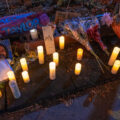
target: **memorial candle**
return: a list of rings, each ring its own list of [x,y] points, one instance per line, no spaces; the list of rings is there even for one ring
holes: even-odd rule
[[[18,99],[21,95],[20,91],[17,84],[15,76],[13,71],[9,71],[7,74],[9,79],[9,86],[11,90],[14,97],[14,98]]]
[[[114,74],[118,74],[117,73],[120,67],[120,60],[116,60],[114,63],[114,64],[111,71],[113,75]]]
[[[81,64],[80,63],[76,63],[75,68],[75,75],[79,75],[81,71]]]
[[[0,89],[0,99],[2,96],[2,91]]]
[[[53,62],[57,63],[56,64],[57,67],[59,63],[59,55],[56,51],[54,54],[53,52]]]
[[[60,49],[64,49],[65,45],[65,40],[64,36],[60,36],[62,37],[59,37],[59,45]]]
[[[21,66],[23,70],[24,71],[28,71],[28,69],[27,62],[25,58],[21,58],[20,60]]]
[[[56,78],[56,63],[54,62],[50,62],[49,65],[49,77],[51,80],[55,80]]]
[[[112,66],[114,63],[116,59],[119,54],[120,50],[120,48],[116,47],[113,49],[113,51],[109,60],[108,65]]]
[[[37,29],[31,29],[30,31],[31,37],[33,40],[37,40],[38,38],[38,36]]]
[[[22,74],[23,79],[25,83],[29,83],[30,81],[29,75],[27,71],[23,71]]]
[[[83,56],[83,49],[79,48],[77,51],[77,60],[81,60]]]
[[[9,71],[7,74],[10,81],[15,80],[16,80],[15,75],[13,71]]]
[[[38,55],[39,63],[42,64],[44,64],[44,53],[43,46],[39,46],[37,47]]]

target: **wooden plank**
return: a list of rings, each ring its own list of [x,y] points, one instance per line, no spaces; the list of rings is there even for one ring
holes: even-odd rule
[[[46,51],[48,55],[54,53],[55,51],[55,46],[53,34],[53,30],[52,30],[51,26],[44,26],[46,27],[42,27],[44,39],[45,43]]]

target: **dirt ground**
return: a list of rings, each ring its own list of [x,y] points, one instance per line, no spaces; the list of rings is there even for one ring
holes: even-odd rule
[[[84,107],[88,107],[89,110],[89,106],[92,102],[94,108],[92,111],[91,118],[90,116],[88,120],[96,120],[97,116],[98,117],[101,113],[102,115],[100,120],[107,120],[108,118],[108,110],[111,110],[112,107],[116,98],[117,91],[119,88],[119,72],[118,75],[112,75],[110,72],[111,68],[109,66],[109,70],[105,70],[105,73],[103,74],[95,58],[82,46],[77,42],[74,42],[70,44],[66,44],[66,46],[64,50],[59,50],[59,48],[57,48],[58,53],[59,51],[60,57],[60,63],[58,67],[57,68],[57,73],[56,80],[52,81],[49,78],[49,64],[52,60],[52,56],[45,56],[45,64],[43,65],[39,65],[38,61],[32,62],[34,63],[29,64],[29,71],[31,82],[28,84],[24,84],[24,83],[21,76],[21,70],[17,72],[16,76],[18,84],[19,87],[22,95],[20,99],[15,100],[7,84],[7,112],[9,113],[21,110],[25,112],[22,112],[22,117],[26,112],[26,114],[40,108],[47,108],[51,106],[55,105],[59,106],[58,103],[63,103],[68,106],[72,104],[73,99],[77,100],[82,99],[83,96],[87,96],[83,101],[82,105],[84,110]],[[107,43],[108,49],[111,54],[113,47],[117,45],[118,47],[120,44],[119,39],[115,37],[106,37],[102,39],[105,41],[103,42]],[[109,58],[100,48],[96,43],[92,43],[92,46],[94,50],[100,57],[104,62],[106,65],[107,63]],[[83,48],[84,50],[84,56],[82,61],[77,61],[76,58],[76,52],[79,47]],[[75,77],[74,72],[75,63],[80,62],[82,65],[82,71],[80,75]],[[3,115],[2,120],[6,115],[2,114],[2,111],[4,111],[4,96],[0,101],[1,105],[0,103],[1,116]],[[32,110],[29,109],[29,107],[32,107]],[[28,110],[22,110],[25,109],[28,108]],[[81,106],[80,109],[82,109]],[[103,83],[108,83],[106,84]],[[14,114],[13,117],[14,119]]]

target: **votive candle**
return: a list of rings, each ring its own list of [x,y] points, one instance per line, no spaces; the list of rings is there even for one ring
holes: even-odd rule
[[[81,64],[80,63],[76,63],[75,68],[75,75],[79,75],[81,71]]]
[[[16,80],[15,75],[13,71],[9,71],[7,74],[10,81],[15,80]]]
[[[49,76],[50,80],[55,80],[56,78],[56,63],[54,62],[50,62],[49,65]]]
[[[60,36],[62,37],[59,37],[59,46],[61,50],[64,49],[65,45],[65,40],[64,36]]]
[[[57,67],[59,64],[59,56],[58,52],[54,52],[56,53],[53,53],[53,62],[57,63],[56,64]]]
[[[22,73],[22,77],[25,83],[29,83],[30,82],[30,78],[28,72],[27,71],[23,71]]]
[[[31,29],[30,32],[32,40],[37,40],[38,38],[38,34],[37,29]]]
[[[28,71],[28,69],[27,62],[25,58],[21,58],[20,60],[21,66],[23,70],[24,71]]]
[[[7,74],[9,79],[9,86],[11,90],[14,97],[15,98],[17,99],[20,98],[21,94],[18,86],[16,81],[15,76],[13,71],[9,71]]]
[[[2,91],[0,89],[0,99],[2,96]]]
[[[116,60],[114,63],[114,64],[111,71],[113,75],[114,74],[118,74],[117,73],[120,67],[120,60]]]
[[[39,63],[42,64],[44,64],[44,51],[43,46],[39,46],[37,47],[38,55]]]
[[[77,60],[81,60],[83,56],[83,49],[81,48],[80,47],[77,51]]]
[[[113,51],[109,60],[108,65],[112,66],[114,63],[118,55],[119,55],[120,49],[119,47],[115,47],[113,50]]]

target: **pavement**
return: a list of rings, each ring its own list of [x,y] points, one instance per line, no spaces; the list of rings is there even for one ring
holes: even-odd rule
[[[69,102],[68,100],[68,104],[63,104],[63,103],[53,106],[49,108],[47,108],[34,112],[25,115],[19,120],[120,120],[120,89],[119,82],[120,81],[111,83],[112,89],[104,93],[104,95],[106,96],[102,97],[99,95],[95,95],[93,99],[89,102],[88,100],[90,95],[89,94],[89,93],[77,98],[73,99],[72,98]],[[104,90],[102,91],[107,91],[105,90]]]

